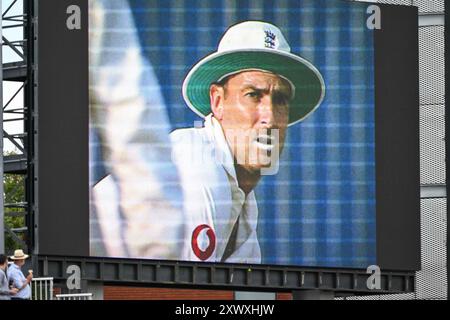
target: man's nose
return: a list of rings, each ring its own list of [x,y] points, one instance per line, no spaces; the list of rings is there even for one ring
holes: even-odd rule
[[[275,113],[274,106],[271,95],[266,95],[261,99],[260,112],[260,123],[265,126],[263,127],[270,128],[274,128],[276,125]]]

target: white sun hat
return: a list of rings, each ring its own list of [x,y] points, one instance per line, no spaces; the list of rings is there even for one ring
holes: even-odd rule
[[[22,249],[19,249],[14,251],[14,256],[11,256],[10,259],[13,260],[23,260],[28,258],[30,256],[26,254],[25,255]]]
[[[325,85],[322,75],[314,65],[305,59],[292,53],[289,45],[278,27],[270,23],[258,21],[246,21],[230,27],[225,33],[220,41],[217,51],[203,58],[190,70],[184,81],[182,90],[184,99],[190,109],[203,118],[211,113],[209,93],[210,85],[217,82],[231,75],[250,70],[259,70],[276,74],[287,80],[291,84],[294,94],[289,104],[289,125],[302,121],[320,105],[325,95]]]

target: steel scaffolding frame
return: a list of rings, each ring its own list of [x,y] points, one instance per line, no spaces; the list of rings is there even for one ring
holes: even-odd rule
[[[29,197],[32,184],[28,183],[29,179],[29,166],[31,153],[29,151],[30,144],[29,141],[28,128],[30,124],[30,104],[32,101],[28,94],[30,87],[28,74],[31,67],[29,57],[30,51],[28,47],[29,22],[31,3],[29,0],[13,0],[8,3],[3,2],[2,19],[2,47],[12,51],[18,59],[18,61],[2,63],[3,75],[3,81],[11,81],[21,83],[11,96],[3,101],[2,111],[3,113],[3,126],[7,123],[12,123],[16,127],[24,128],[18,133],[11,133],[3,127],[3,141],[8,142],[15,148],[16,152],[3,155],[4,174],[16,174],[24,177],[25,191],[25,198],[15,202],[4,204],[4,212],[5,216],[14,217],[24,217],[24,223],[22,226],[11,228],[5,224],[5,233],[9,235],[17,244],[17,246],[22,248],[27,251],[32,249],[32,240],[30,228],[31,222],[30,206]],[[22,35],[21,39],[10,40],[3,32],[6,30],[14,30],[17,35]],[[21,9],[22,14],[14,14],[10,13]],[[22,104],[18,106],[16,104],[18,100],[22,100]]]

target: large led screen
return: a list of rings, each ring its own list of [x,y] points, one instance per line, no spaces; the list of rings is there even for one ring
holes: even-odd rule
[[[417,8],[337,0],[267,1],[196,1],[80,0],[82,20],[78,30],[75,19],[62,44],[52,44],[64,52],[71,41],[71,56],[79,64],[64,65],[45,54],[46,46],[39,45],[40,109],[39,140],[39,214],[37,220],[40,253],[84,255],[100,257],[317,267],[362,268],[377,264],[384,268],[413,270],[419,267],[419,226]],[[41,21],[56,19],[47,12],[67,9],[65,2],[49,7],[40,6]],[[51,40],[52,28],[43,22],[39,31],[41,44]],[[76,237],[70,241],[54,241],[57,234]],[[72,78],[58,76],[64,68],[72,68]],[[48,155],[57,153],[68,162],[58,162]],[[63,21],[77,12],[65,11],[60,13]],[[58,109],[58,126],[46,120],[55,116]],[[53,173],[64,166],[62,179]],[[56,103],[55,94],[67,103]],[[61,204],[69,196],[71,205]],[[46,143],[53,133],[53,145]]]

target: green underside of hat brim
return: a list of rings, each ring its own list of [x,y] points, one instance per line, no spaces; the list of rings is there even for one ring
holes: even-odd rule
[[[225,75],[238,72],[247,69],[257,69],[266,70],[273,73],[278,74],[290,80],[295,85],[295,98],[290,102],[289,113],[289,123],[293,123],[303,118],[313,110],[318,104],[322,96],[323,89],[321,80],[314,70],[304,63],[288,56],[281,55],[268,52],[233,52],[221,55],[207,61],[196,69],[186,84],[185,93],[186,97],[194,108],[201,114],[206,116],[211,113],[210,104],[209,89],[211,84],[217,81]]]

